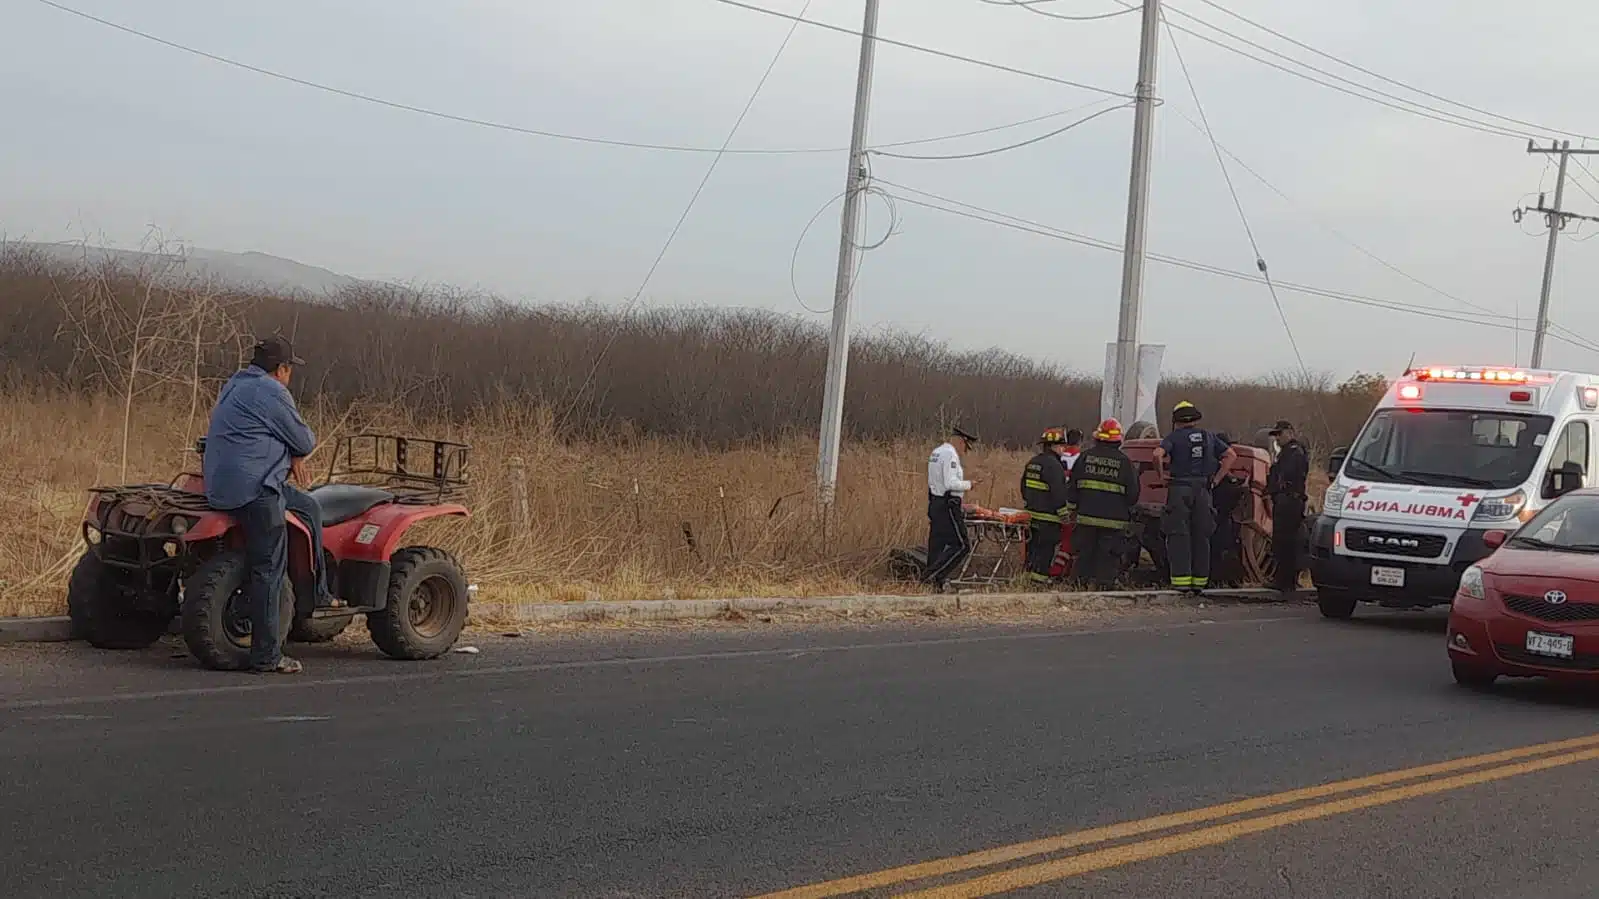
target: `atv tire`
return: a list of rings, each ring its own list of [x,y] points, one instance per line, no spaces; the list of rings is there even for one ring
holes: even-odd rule
[[[381,651],[392,658],[404,660],[426,660],[441,656],[454,645],[466,623],[468,611],[468,590],[463,568],[451,555],[442,550],[429,547],[410,547],[397,551],[392,557],[386,605],[382,610],[367,614],[367,627],[374,642]]]
[[[244,552],[230,549],[209,558],[186,580],[181,614],[183,637],[191,653],[207,668],[231,671],[248,670],[250,666],[250,615],[243,589],[248,579],[248,567]],[[279,595],[279,632],[277,636],[280,646],[286,639],[292,626],[295,610],[295,597],[291,581],[286,575],[282,580]]]
[[[108,567],[91,550],[81,557],[71,574],[68,591],[68,610],[74,636],[82,638],[96,648],[111,650],[134,650],[146,648],[154,643],[167,631],[171,618],[157,613],[130,608],[128,598],[112,581]]]
[[[303,619],[295,622],[289,633],[288,639],[294,642],[312,644],[330,642],[347,629],[353,620],[354,614],[340,616]]]

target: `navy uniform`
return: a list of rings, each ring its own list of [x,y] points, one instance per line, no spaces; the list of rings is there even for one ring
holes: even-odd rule
[[[1075,512],[1072,544],[1078,577],[1098,589],[1109,588],[1120,574],[1122,556],[1140,490],[1139,478],[1135,467],[1121,449],[1122,430],[1117,419],[1107,419],[1094,434],[1095,445],[1081,453],[1072,468],[1068,484],[1068,495]]]
[[[1297,589],[1302,560],[1299,556],[1300,544],[1299,538],[1305,515],[1309,469],[1308,453],[1297,438],[1293,424],[1280,419],[1269,434],[1279,440],[1279,453],[1268,474],[1267,489],[1272,501],[1272,549],[1276,567],[1273,584],[1280,592],[1289,593]]]
[[[1070,511],[1068,503],[1067,471],[1061,457],[1067,443],[1066,436],[1060,429],[1045,430],[1040,439],[1041,451],[1026,463],[1021,479],[1021,494],[1024,500],[1024,508],[1029,512],[1029,535],[1026,566],[1028,580],[1036,583],[1048,583],[1055,554],[1061,542],[1063,516]]]
[[[1173,431],[1163,439],[1157,453],[1157,460],[1165,459],[1169,478],[1167,499],[1161,521],[1166,541],[1171,585],[1178,591],[1200,593],[1209,586],[1211,561],[1211,538],[1216,528],[1212,489],[1235,457],[1235,450],[1215,433],[1198,426],[1202,414],[1192,403],[1183,401],[1172,410]]]
[[[928,459],[928,516],[930,525],[924,581],[941,588],[972,550],[966,527],[963,508],[963,496],[972,489],[973,483],[965,478],[956,444],[963,450],[978,439],[956,427],[950,439],[936,447]]]

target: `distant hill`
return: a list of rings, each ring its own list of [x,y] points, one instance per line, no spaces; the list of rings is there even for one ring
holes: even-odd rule
[[[238,253],[202,248],[187,248],[180,256],[61,243],[12,242],[12,246],[33,251],[65,265],[98,265],[110,260],[123,267],[148,271],[163,279],[215,278],[233,287],[263,289],[274,293],[301,292],[317,295],[329,294],[360,283],[358,279],[326,269],[254,251]]]

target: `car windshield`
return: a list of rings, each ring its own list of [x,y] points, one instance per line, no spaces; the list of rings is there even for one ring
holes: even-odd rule
[[[1551,417],[1508,413],[1434,409],[1381,409],[1374,414],[1352,448],[1345,469],[1350,478],[1373,481],[1505,490],[1524,483],[1534,468],[1553,423]]]
[[[1599,495],[1583,494],[1569,494],[1552,503],[1516,532],[1509,542],[1515,548],[1590,553],[1599,553]]]

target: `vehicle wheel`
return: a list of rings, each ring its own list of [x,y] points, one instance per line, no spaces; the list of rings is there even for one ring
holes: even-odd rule
[[[1240,555],[1243,571],[1246,581],[1258,585],[1268,586],[1272,584],[1276,571],[1276,563],[1271,551],[1271,537],[1252,527],[1245,525],[1240,529],[1239,538]]]
[[[1457,660],[1451,660],[1452,671],[1455,682],[1461,686],[1478,690],[1490,688],[1497,679],[1498,675],[1495,671]]]
[[[288,639],[295,642],[309,644],[330,642],[350,626],[353,620],[354,614],[342,616],[315,618],[299,620],[294,623],[289,633]]]
[[[243,589],[248,581],[248,568],[244,554],[239,551],[225,551],[209,558],[186,580],[182,610],[182,633],[190,652],[206,667],[216,670],[247,670],[250,663],[249,655],[252,641],[250,611]],[[293,622],[295,601],[293,586],[288,577],[283,577],[279,594],[279,642],[285,641]]]
[[[436,658],[454,645],[466,622],[468,610],[468,594],[465,575],[459,563],[443,550],[427,547],[411,547],[397,551],[392,558],[387,600],[384,610],[367,614],[367,626],[374,643],[389,657],[405,660],[422,660]]]
[[[1323,617],[1338,620],[1346,620],[1351,618],[1358,603],[1354,597],[1339,593],[1330,593],[1324,590],[1319,590],[1317,596],[1318,607]]]
[[[153,645],[167,630],[171,618],[157,613],[129,608],[129,598],[113,582],[108,567],[91,551],[84,554],[77,563],[70,577],[68,593],[68,609],[74,635],[84,639],[96,648],[112,650],[137,650]]]

